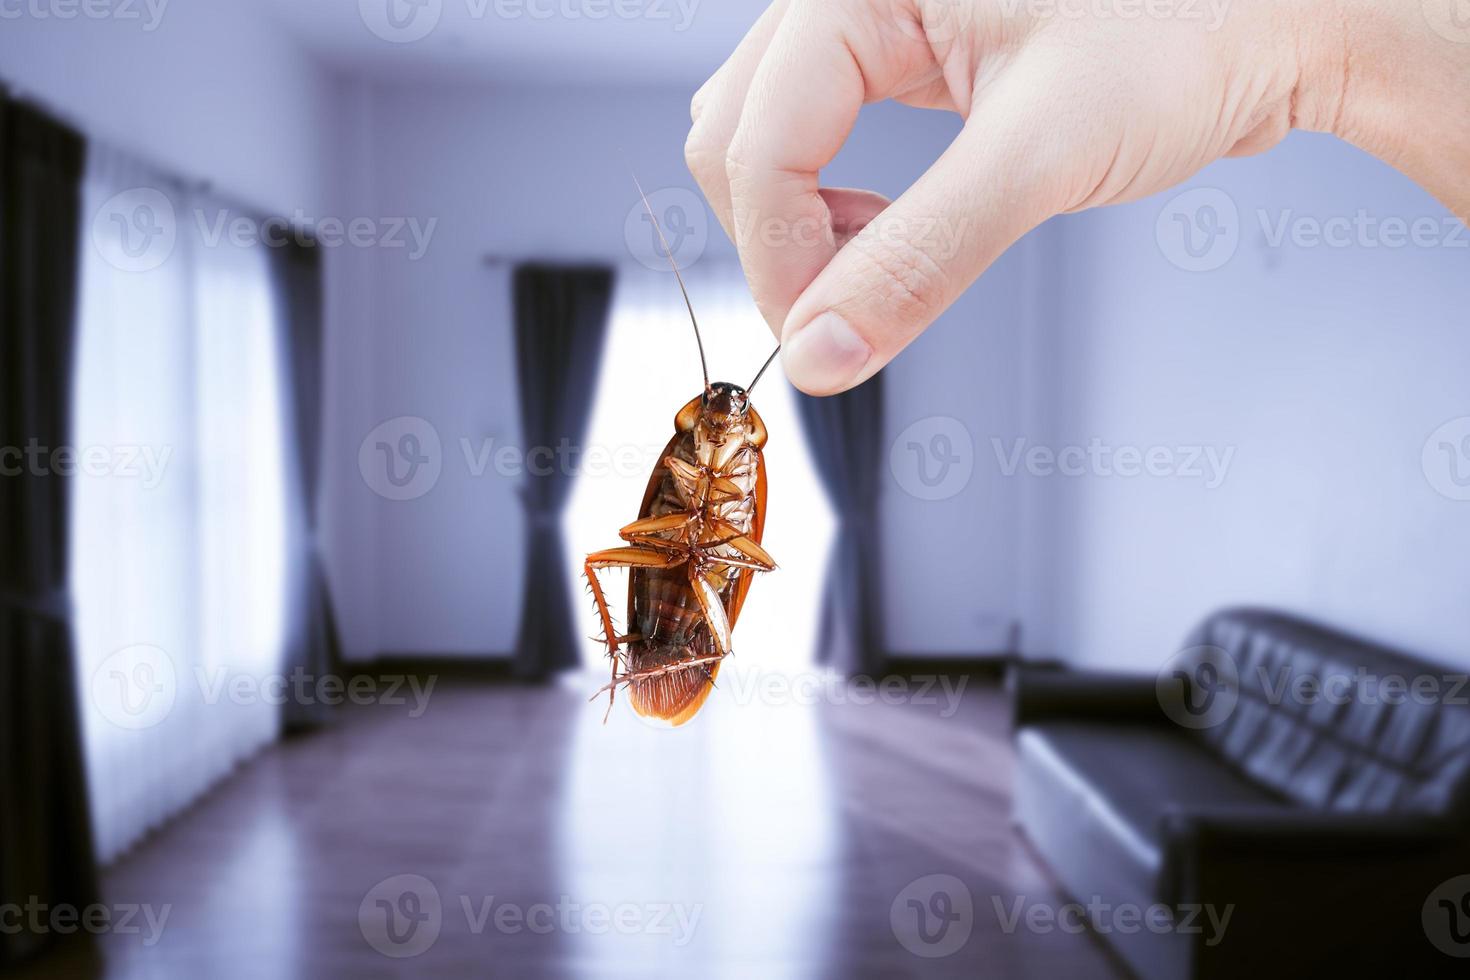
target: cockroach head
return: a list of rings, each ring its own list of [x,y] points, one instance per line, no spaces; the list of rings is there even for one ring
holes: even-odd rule
[[[701,399],[702,414],[708,423],[720,428],[743,424],[747,416],[749,405],[746,389],[728,382],[714,382],[707,387]]]

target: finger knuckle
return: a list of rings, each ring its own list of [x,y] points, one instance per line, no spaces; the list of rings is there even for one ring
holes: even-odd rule
[[[743,122],[736,129],[724,154],[724,166],[732,180],[754,172],[756,165],[753,149],[755,140],[748,126]]]
[[[691,122],[697,124],[705,112],[710,100],[709,90],[711,86],[711,82],[706,82],[692,96],[690,104],[690,114]]]
[[[690,170],[702,183],[721,175],[724,163],[725,149],[714,141],[706,128],[696,124],[690,131],[685,143],[684,152],[686,164]]]

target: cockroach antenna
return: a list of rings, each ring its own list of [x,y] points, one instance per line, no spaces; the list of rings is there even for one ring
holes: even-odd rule
[[[635,173],[633,179],[658,238],[674,272],[689,313],[693,327],[700,357],[705,389],[710,390],[710,384],[706,358],[701,335],[689,295],[677,263],[660,227],[658,220]]]
[[[779,343],[776,348],[764,363],[757,373],[755,377],[745,390],[747,395],[754,388],[781,350]]]

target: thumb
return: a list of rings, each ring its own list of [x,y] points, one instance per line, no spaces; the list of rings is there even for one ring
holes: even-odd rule
[[[835,255],[795,301],[781,327],[783,367],[794,385],[809,394],[830,395],[852,388],[877,372],[934,321],[1002,252],[1027,231],[1061,209],[1064,193],[1039,159],[1047,150],[1056,155],[1056,145],[1040,148],[1036,127],[1047,117],[1024,99],[1008,97],[999,83],[972,114],[956,140],[907,192],[871,219]]]

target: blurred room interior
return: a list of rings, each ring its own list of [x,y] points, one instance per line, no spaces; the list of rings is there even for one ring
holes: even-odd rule
[[[33,3],[0,6],[0,512],[0,964],[25,976],[1145,976],[1324,975],[1338,961],[1417,963],[1412,976],[1454,975],[1470,952],[1470,712],[1453,680],[1470,667],[1470,329],[1470,234],[1432,197],[1386,165],[1330,137],[1295,132],[1271,154],[1214,163],[1183,187],[1136,203],[1052,219],[1016,244],[880,377],[826,404],[800,394],[774,368],[754,398],[770,431],[768,549],[781,566],[752,587],[730,663],[702,714],[673,730],[591,697],[608,679],[581,559],[615,543],[700,376],[686,311],[632,182],[636,173],[684,268],[714,376],[745,384],[772,348],[731,246],[684,166],[690,98],[761,12],[755,0],[609,5],[316,0]],[[884,103],[869,106],[823,182],[900,194],[959,131],[957,117]],[[1256,679],[1347,677],[1340,702],[1295,699]],[[1367,699],[1386,675],[1442,681],[1435,698]],[[1122,927],[1121,909],[1174,908],[1170,928]],[[1392,244],[1384,222],[1421,220],[1435,235]],[[1197,717],[1217,681],[1229,716]]]

